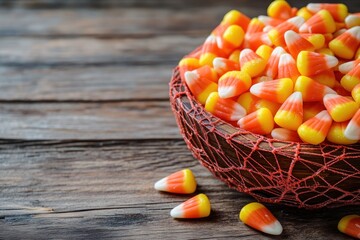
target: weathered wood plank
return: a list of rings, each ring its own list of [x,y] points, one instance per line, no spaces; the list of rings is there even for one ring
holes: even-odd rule
[[[8,239],[17,239],[25,236],[29,239],[49,239],[72,239],[76,238],[99,239],[117,238],[128,239],[142,239],[146,236],[155,239],[181,238],[186,239],[273,239],[243,225],[238,219],[239,211],[244,204],[254,200],[250,197],[227,188],[224,184],[217,180],[192,157],[182,140],[166,140],[162,141],[139,141],[61,142],[51,141],[29,142],[0,142],[0,227],[1,237]],[[267,205],[283,224],[284,232],[278,239],[326,239],[330,236],[334,239],[349,239],[336,230],[337,222],[342,216],[360,211],[358,207],[313,211],[300,210],[272,205]],[[212,203],[212,213],[210,217],[202,220],[180,221],[170,219],[169,210],[192,195],[183,196],[156,192],[153,188],[153,183],[160,178],[185,167],[191,168],[197,177],[198,187],[197,193],[203,192],[208,195]]]
[[[192,7],[182,11],[177,9],[161,8],[129,8],[103,9],[97,9],[73,10],[69,9],[51,10],[28,10],[22,9],[10,10],[0,9],[0,35],[7,36],[42,36],[47,37],[60,36],[73,37],[82,35],[89,36],[114,38],[125,37],[143,37],[157,35],[183,34],[184,35],[199,34],[208,35],[211,30],[219,23],[223,16],[231,8],[224,6],[200,8]],[[260,15],[260,11],[245,6],[240,9],[252,16]]]
[[[81,66],[89,64],[92,65],[139,65],[143,64],[156,65],[161,64],[170,66],[176,64],[182,56],[191,51],[204,41],[205,36],[195,37],[176,35],[170,36],[158,36],[142,39],[125,38],[123,39],[104,39],[84,38],[68,39],[64,38],[48,39],[26,38],[9,37],[0,39],[0,65],[24,67],[64,65],[69,66],[79,65]]]
[[[125,100],[168,99],[168,83],[170,80],[172,72],[172,66],[166,65],[158,66],[133,66],[119,67],[105,66],[101,67],[91,66],[86,67],[34,68],[22,69],[10,67],[0,67],[0,101],[90,101]]]
[[[180,1],[174,0],[124,0],[120,1],[116,0],[104,0],[100,1],[96,0],[51,0],[53,1],[45,0],[0,0],[0,6],[7,7],[43,8],[92,8],[102,8],[125,7],[140,7],[163,8],[171,8],[182,9],[187,8],[190,6],[200,6],[204,7],[213,6],[226,6],[233,7],[246,5],[255,8],[266,8],[272,0],[260,1],[236,0],[216,1],[218,0],[196,0],[198,1],[184,0]],[[294,0],[287,0],[293,6],[303,6],[307,3],[311,2],[311,0],[300,1]],[[348,0],[342,0],[342,2],[350,6],[357,6],[356,1]],[[340,1],[336,0],[318,0],[315,2],[323,2],[336,3]]]
[[[37,103],[33,104],[19,103],[4,103],[0,105],[0,138],[5,139],[112,139],[179,139],[180,135],[168,101],[131,101],[129,102],[91,103]]]

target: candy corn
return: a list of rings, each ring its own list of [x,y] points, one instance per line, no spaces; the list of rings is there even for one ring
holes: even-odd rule
[[[360,105],[360,84],[357,84],[353,89],[351,92],[351,95],[356,102]]]
[[[186,57],[187,58],[183,58],[179,63],[179,71],[182,79],[184,79],[184,76],[185,72],[194,70],[201,67],[199,61],[200,60],[196,58],[192,58]]]
[[[171,217],[176,218],[199,218],[208,217],[210,214],[211,210],[211,206],[210,202],[208,198],[205,194],[199,194],[194,197],[186,201],[172,209],[170,213]]]
[[[343,63],[339,65],[338,69],[341,73],[346,74],[349,72],[358,65],[360,64],[360,59],[357,59],[355,60]]]
[[[246,33],[247,35],[251,35],[253,33],[262,32],[264,27],[265,27],[265,24],[262,22],[257,18],[252,18],[250,22],[247,29]]]
[[[306,121],[301,125],[299,127],[297,130],[298,134],[302,141],[312,144],[316,145],[319,144],[325,140],[332,123],[332,120],[330,116],[327,112],[328,111],[324,110],[319,113],[315,116]]]
[[[329,48],[333,51],[336,56],[346,59],[352,59],[354,56],[360,43],[360,26],[356,26],[346,31],[334,39],[329,43]]]
[[[183,170],[173,173],[170,175],[161,179],[155,183],[154,187],[156,190],[174,193],[183,194],[189,194],[195,192],[196,188],[196,181],[194,176],[191,170],[189,169],[183,169]]]
[[[325,70],[327,71],[323,71],[315,75],[312,75],[311,78],[312,79],[319,83],[329,87],[332,88],[334,87],[337,82],[336,79],[334,72],[335,71],[329,70]]]
[[[224,33],[216,38],[218,47],[224,52],[228,55],[229,54],[234,50],[239,47],[240,47],[243,41],[244,37],[244,31],[241,26],[235,25],[230,25],[224,32]]]
[[[360,238],[360,216],[358,215],[347,215],[340,220],[338,224],[338,230],[343,233],[353,237],[356,238]]]
[[[339,22],[343,22],[348,14],[348,9],[346,6],[346,5],[339,3],[331,4],[333,3],[310,3],[307,5],[307,9],[313,13],[319,12],[320,10],[324,9],[328,11],[332,16],[335,21]]]
[[[224,57],[224,55],[217,45],[217,41],[215,36],[214,35],[210,35],[205,41],[202,47],[201,53],[199,61],[200,65],[207,65],[212,66],[212,61],[213,63],[214,58],[219,57]]]
[[[230,55],[228,58],[230,60],[234,62],[237,62],[239,65],[240,67],[239,59],[241,50],[237,49],[238,50],[234,50]]]
[[[326,70],[330,69],[334,67],[338,64],[338,59],[335,57],[328,55],[313,52],[307,51],[302,51],[298,54],[297,59],[297,66],[298,70],[301,74],[305,76],[309,76],[314,75]]]
[[[255,96],[249,92],[248,92],[241,94],[237,100],[237,101],[240,105],[244,107],[244,108],[248,114],[257,110],[261,108],[265,108],[269,109],[273,116],[274,115],[275,115],[281,105],[277,103],[262,99]]]
[[[259,56],[253,51],[250,49],[245,49],[241,51],[240,56],[240,64],[241,70],[246,72],[252,77],[254,77],[262,73],[265,68],[266,64],[266,61]]]
[[[283,103],[291,94],[293,91],[293,81],[289,78],[281,78],[283,79],[278,79],[270,81],[257,83],[252,86],[251,85],[250,91],[252,94],[258,97],[271,101],[279,103]]]
[[[305,33],[300,33],[299,35],[304,38],[308,41],[313,44],[314,49],[320,49],[324,47],[325,45],[325,38],[324,34]]]
[[[344,121],[346,122],[333,122],[330,128],[327,136],[327,140],[330,142],[337,144],[345,144],[343,145],[353,144],[357,142],[359,140],[352,140],[346,137],[345,132],[345,130],[349,123],[349,121]]]
[[[271,235],[279,235],[282,233],[283,229],[280,223],[266,207],[260,203],[255,202],[245,205],[241,210],[239,216],[240,220],[245,224],[255,229]]]
[[[244,71],[230,71],[226,73],[219,79],[218,84],[218,93],[221,98],[228,98],[232,97],[237,96],[246,91],[250,88],[251,84],[251,77]]]
[[[270,46],[272,45],[271,41],[269,38],[267,33],[265,32],[255,32],[257,33],[246,34],[243,46],[244,48],[248,48],[254,51],[256,51],[257,48],[264,44]]]
[[[259,17],[258,15],[258,20],[262,22],[262,23],[266,25],[264,26],[269,26],[274,27],[282,23],[283,22],[285,21],[281,19],[280,19],[267,16],[261,15]]]
[[[271,133],[271,132],[274,127],[273,116],[269,109],[265,108],[261,108],[245,116],[238,121],[238,124],[240,128],[247,130],[253,133],[259,134],[263,134],[263,135]]]
[[[348,91],[352,91],[352,90],[356,85],[360,83],[360,64],[359,64],[356,66],[345,75],[342,77],[341,82],[340,82],[343,87]]]
[[[326,109],[322,102],[304,102],[303,107],[303,120],[304,122],[311,118],[315,116],[320,112]]]
[[[314,15],[313,14],[313,13],[306,8],[307,7],[303,7],[299,9],[296,14],[297,16],[301,16],[302,17],[306,20],[307,20]]]
[[[268,61],[273,50],[273,48],[267,45],[264,44],[257,48],[257,49],[255,53],[259,56],[263,58],[266,61]]]
[[[316,13],[311,17],[299,28],[299,32],[304,33],[306,32],[311,33],[332,33],[336,31],[336,25],[334,20],[330,13],[326,10],[322,10]]]
[[[296,82],[294,87],[294,91],[298,91],[301,92],[303,99],[304,102],[312,102],[321,101],[325,95],[330,93],[335,94],[336,92],[330,88],[324,85],[319,83],[308,77],[304,76],[299,76]]]
[[[278,68],[278,78],[291,78],[295,83],[296,79],[300,76],[300,74],[297,69],[296,63],[292,56],[290,54],[284,53],[286,54],[282,54],[280,57]]]
[[[360,15],[350,14],[345,18],[345,22],[346,28],[350,29],[351,28],[355,26],[360,26]]]
[[[213,61],[213,67],[214,69],[220,77],[227,72],[236,70],[240,70],[240,66],[239,63],[231,60],[229,59],[216,57]]]
[[[298,127],[302,124],[303,120],[303,105],[302,94],[299,92],[294,92],[293,94],[289,96],[286,100],[281,106],[274,117],[274,119],[275,123],[281,127],[291,130],[292,130],[296,131]]]
[[[209,112],[218,117],[224,120],[229,122],[238,121],[238,120],[246,115],[246,111],[245,110],[241,105],[234,101],[230,99],[226,99],[220,98],[218,92],[214,92],[209,95],[209,96],[206,101],[205,105],[205,109]]]
[[[323,101],[326,108],[329,113],[334,121],[337,122],[342,122],[351,119],[359,108],[359,105],[354,101],[346,97],[335,94],[328,94],[324,96]]]
[[[278,65],[280,60],[280,56],[287,52],[281,47],[276,47],[272,52],[269,58],[265,68],[265,75],[266,75],[272,78],[276,78],[278,73]]]
[[[283,141],[300,142],[301,140],[298,135],[296,131],[294,131],[284,128],[274,128],[271,132],[271,134],[272,138]]]
[[[246,31],[250,21],[250,18],[244,14],[236,10],[232,10],[225,14],[225,15],[221,23],[222,24],[234,25],[233,24],[240,26],[243,30]]]
[[[302,17],[298,16],[291,18],[280,24],[268,32],[268,35],[272,43],[276,46],[284,46],[286,45],[284,37],[284,33],[289,30],[299,31],[298,30],[299,28],[305,21]]]
[[[210,93],[213,92],[217,91],[218,87],[218,85],[210,79],[201,76],[195,71],[190,71],[186,72],[184,77],[187,85],[192,93],[198,101],[202,104],[204,104]]]
[[[313,51],[314,49],[314,47],[312,43],[307,40],[297,33],[291,30],[285,32],[284,38],[285,38],[286,45],[289,51],[292,55],[292,56],[296,58],[298,54],[302,51]]]
[[[359,108],[348,124],[344,132],[344,136],[348,139],[352,140],[356,140],[356,141],[360,140],[360,110]]]
[[[279,19],[287,20],[288,18],[292,17],[292,11],[291,7],[286,1],[280,0],[275,0],[268,6],[267,11],[268,16],[271,17]]]

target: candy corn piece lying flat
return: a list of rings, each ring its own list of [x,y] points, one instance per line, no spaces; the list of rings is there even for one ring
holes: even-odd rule
[[[195,192],[196,188],[196,181],[194,176],[191,170],[189,169],[184,169],[182,170],[174,173],[168,176],[161,179],[155,183],[154,187],[156,190],[174,193],[185,194],[189,194]]]
[[[300,139],[296,131],[288,130],[290,129],[280,128],[274,128],[271,132],[271,134],[272,138],[284,141],[299,142],[300,140]]]
[[[249,89],[251,85],[251,77],[244,71],[230,71],[226,73],[219,79],[218,84],[218,92],[220,97],[223,98],[228,98],[236,96],[238,96]]]
[[[299,92],[294,92],[293,94],[289,96],[286,100],[281,106],[274,117],[274,120],[276,124],[282,127],[287,129],[296,131],[298,127],[302,124],[303,120],[303,105],[302,94]]]
[[[209,96],[206,101],[205,105],[205,109],[209,112],[218,117],[224,120],[229,122],[238,121],[238,120],[246,115],[246,110],[238,103],[230,99],[224,99],[220,98],[218,92],[214,92],[209,95]]]
[[[306,7],[303,7],[299,9],[296,14],[297,16],[301,16],[302,17],[306,20],[307,20],[314,15],[313,14],[313,13],[309,11]]]
[[[246,72],[252,77],[254,77],[262,73],[265,68],[266,64],[266,61],[256,54],[253,50],[249,49],[245,49],[241,51],[240,56],[240,64],[241,70]]]
[[[293,90],[293,81],[289,78],[281,78],[283,79],[278,79],[270,81],[262,82],[252,85],[250,89],[250,92],[254,95],[261,98],[271,101],[279,103],[282,103],[292,94]]]
[[[324,105],[334,121],[338,122],[342,122],[351,119],[359,108],[359,105],[354,101],[346,97],[335,94],[328,94],[324,96],[323,101]]]
[[[312,33],[332,33],[336,31],[336,25],[334,20],[330,13],[326,10],[321,10],[308,19],[298,30],[302,33],[307,33],[305,32]]]
[[[313,144],[315,145],[319,144],[324,141],[327,135],[332,123],[332,120],[330,116],[327,112],[328,111],[324,110],[319,113],[314,117],[306,121],[301,125],[298,127],[297,131],[301,140],[307,143]]]
[[[349,139],[352,140],[360,140],[360,109],[359,109],[352,118],[348,124],[344,132],[344,136]]]
[[[174,218],[201,218],[210,216],[211,208],[210,202],[208,198],[205,194],[199,194],[194,197],[184,202],[171,210],[170,215]]]
[[[184,77],[187,85],[192,93],[195,97],[201,104],[205,103],[207,98],[211,92],[217,91],[218,87],[217,83],[211,81],[211,79],[204,77],[200,76],[194,69],[194,71],[190,71],[186,72]]]
[[[199,61],[200,65],[207,65],[212,66],[213,59],[217,57],[223,57],[222,51],[218,47],[216,38],[214,35],[210,35],[205,41],[202,47],[201,53]]]
[[[322,102],[305,102],[303,105],[303,120],[304,122],[318,114],[320,112],[324,110],[325,110],[325,108]]]
[[[343,122],[333,122],[331,126],[327,135],[327,140],[330,142],[337,144],[341,144],[345,145],[349,144],[353,144],[357,142],[357,140],[353,140],[349,139],[345,136],[345,130],[349,123],[349,121],[345,121]]]
[[[283,229],[280,223],[267,208],[263,205],[259,203],[255,202],[245,205],[241,210],[239,216],[240,220],[247,225],[255,229],[271,235],[279,235],[282,233]]]
[[[298,70],[301,74],[305,76],[309,76],[314,75],[326,70],[330,69],[334,67],[338,64],[338,60],[336,57],[319,53],[307,51],[302,51],[298,54],[297,59],[297,66]]]
[[[334,39],[329,43],[329,48],[333,51],[336,56],[346,59],[352,59],[354,56],[360,43],[360,26],[356,26],[346,31]]]
[[[332,16],[335,21],[339,22],[343,22],[348,14],[348,10],[346,6],[346,5],[338,3],[333,4],[331,3],[310,3],[307,5],[307,9],[312,12],[314,13],[318,12],[323,9],[327,10]]]
[[[298,91],[301,92],[302,96],[304,102],[311,102],[322,101],[323,97],[327,94],[331,93],[335,94],[336,92],[330,88],[324,85],[319,83],[308,77],[304,76],[300,76],[296,81],[294,88],[294,91]]]
[[[360,239],[360,216],[358,215],[347,215],[340,220],[338,224],[338,230],[343,233],[353,237],[356,238]]]
[[[266,135],[270,133],[274,127],[273,115],[272,114],[270,110],[266,108],[261,108],[247,115],[239,120],[238,123],[239,127],[243,129],[247,130],[253,133]]]

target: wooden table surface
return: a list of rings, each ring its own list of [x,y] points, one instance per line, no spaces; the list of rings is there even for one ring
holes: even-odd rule
[[[347,214],[360,214],[360,207],[352,207],[307,211],[275,205],[267,205],[284,227],[283,235],[276,237],[265,235],[249,228],[239,221],[238,214],[242,206],[255,200],[248,196],[230,189],[223,183],[216,179],[192,157],[180,135],[168,99],[168,85],[172,70],[180,58],[200,44],[227,11],[233,8],[239,9],[252,17],[266,13],[265,9],[270,1],[223,1],[189,0],[149,1],[143,0],[125,1],[103,0],[54,1],[40,0],[0,0],[0,225],[0,239],[234,239],[351,239],[337,231],[337,224],[340,218]],[[155,181],[173,172],[190,167],[196,176],[198,183],[197,193],[206,193],[212,202],[212,216],[199,220],[173,220],[168,213],[172,208],[190,197],[157,192],[152,188]],[[355,11],[360,11],[357,1],[344,1]],[[297,4],[304,5],[307,0]]]

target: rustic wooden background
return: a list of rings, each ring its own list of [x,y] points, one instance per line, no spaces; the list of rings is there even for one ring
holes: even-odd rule
[[[270,1],[162,0],[101,0],[0,0],[0,203],[0,239],[214,239],[350,239],[337,231],[337,221],[346,214],[359,214],[360,207],[350,207],[326,210],[308,211],[273,205],[267,205],[283,224],[284,233],[277,237],[268,236],[244,226],[238,219],[238,212],[244,204],[254,200],[250,197],[227,188],[223,183],[217,180],[194,159],[186,147],[179,133],[168,102],[168,85],[172,69],[181,57],[199,45],[227,11],[233,8],[239,9],[252,17],[264,13]],[[211,200],[213,208],[210,218],[198,220],[173,220],[168,212],[176,205],[190,197],[156,192],[153,188],[154,182],[163,176],[186,167],[193,169],[199,183],[198,191],[207,194]],[[345,1],[355,11],[360,11],[358,1]],[[305,5],[308,1],[290,1],[295,5]]]

